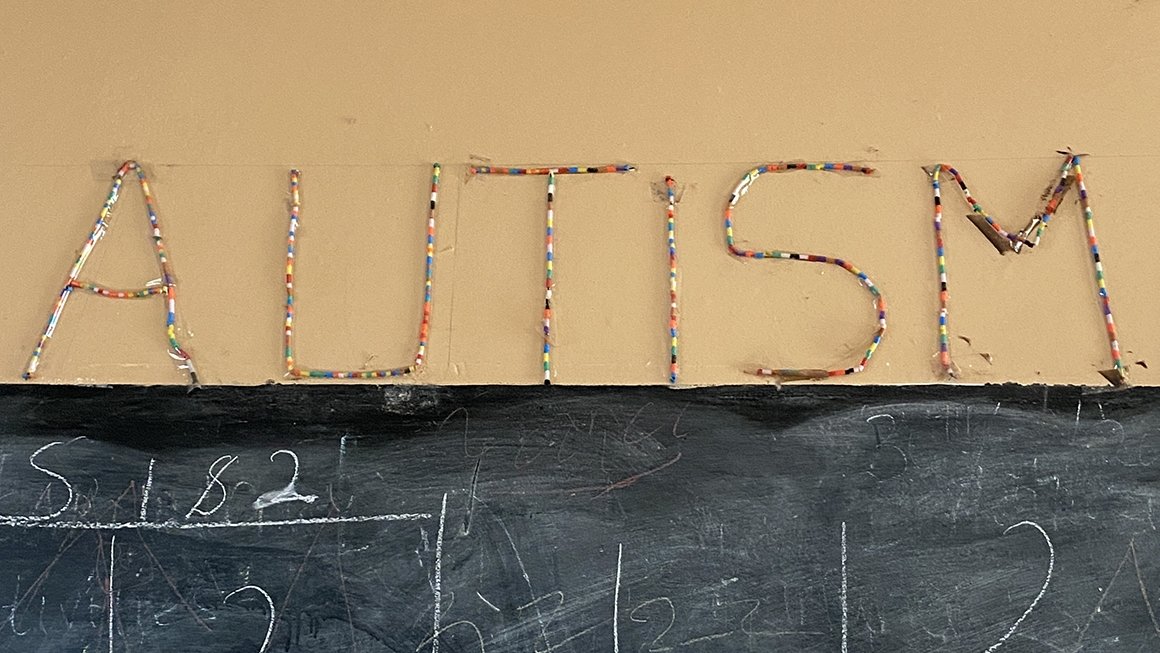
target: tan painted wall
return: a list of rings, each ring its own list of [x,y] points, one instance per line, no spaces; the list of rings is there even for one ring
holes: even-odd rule
[[[561,179],[557,206],[557,383],[664,383],[667,368],[664,206],[652,189],[669,173],[684,187],[679,219],[685,383],[749,383],[739,368],[754,364],[829,366],[856,359],[873,327],[868,295],[837,268],[784,262],[738,262],[724,254],[720,215],[730,188],[755,163],[789,159],[866,161],[882,172],[869,180],[808,172],[762,178],[738,210],[739,236],[750,244],[843,256],[861,265],[883,287],[891,307],[890,331],[872,366],[855,383],[934,382],[936,287],[928,180],[918,166],[942,160],[960,167],[983,204],[1013,227],[1023,226],[1058,167],[1060,146],[1083,150],[1126,360],[1154,362],[1152,371],[1131,365],[1135,384],[1160,381],[1154,254],[1160,244],[1152,197],[1160,155],[1160,3],[1154,1],[923,3],[692,2],[588,3],[208,2],[35,3],[6,1],[0,26],[0,250],[4,309],[0,314],[0,381],[16,381],[120,159],[137,158],[148,166],[180,287],[181,334],[207,383],[256,383],[279,379],[287,168],[303,168],[303,224],[300,243],[300,354],[308,365],[397,365],[411,357],[419,315],[426,184],[431,161],[444,162],[430,364],[417,379],[433,383],[538,383],[543,223],[543,179],[466,179],[472,156],[502,164],[632,162],[640,167],[632,176]],[[1043,246],[1027,256],[1001,258],[963,218],[967,206],[947,193],[953,345],[966,382],[1098,383],[1108,357],[1078,210],[1071,194]],[[165,351],[160,299],[129,302],[74,296],[46,353],[41,379],[51,382],[183,383]],[[139,191],[128,185],[112,230],[84,277],[132,287],[156,276]]]

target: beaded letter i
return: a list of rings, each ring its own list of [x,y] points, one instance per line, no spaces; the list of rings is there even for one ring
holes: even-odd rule
[[[556,190],[556,172],[549,172],[548,178],[545,247],[545,297],[543,317],[543,369],[545,385],[551,385],[551,333],[552,299],[554,287],[553,270],[554,248],[554,198]]]
[[[679,346],[678,281],[678,265],[675,228],[676,181],[670,176],[666,176],[665,180],[667,200],[666,217],[668,258],[669,258],[669,305],[670,311],[668,333],[670,341],[670,364],[669,381],[670,385],[678,384],[679,370],[678,356]]]

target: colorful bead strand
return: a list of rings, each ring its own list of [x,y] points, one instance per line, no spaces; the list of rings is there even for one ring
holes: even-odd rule
[[[290,170],[290,193],[291,197],[285,273],[286,295],[286,313],[284,325],[284,354],[287,378],[367,379],[396,377],[413,373],[424,364],[430,331],[437,200],[442,167],[436,162],[432,171],[426,233],[424,295],[417,353],[412,364],[398,368],[367,370],[328,370],[299,367],[294,352],[294,319],[296,311],[295,276],[296,248],[301,206],[300,195],[300,171],[295,169]]]
[[[669,381],[671,385],[677,385],[679,373],[678,354],[679,319],[678,310],[678,265],[675,230],[676,183],[672,176],[665,176],[667,200],[666,218],[669,265],[669,300],[670,314],[668,331],[670,340],[670,366]]]
[[[1102,309],[1113,366],[1110,370],[1102,370],[1101,374],[1115,387],[1126,382],[1127,370],[1123,363],[1117,331],[1111,308],[1105,273],[1102,262],[1094,222],[1094,217],[1081,166],[1081,155],[1068,153],[1068,162],[1064,167],[1070,167],[1078,190],[1081,208],[1083,212],[1088,241],[1093,262],[1095,276]],[[1044,222],[1046,224],[1046,210]]]
[[[1001,227],[998,222],[985,211],[978,200],[973,197],[962,175],[953,167],[946,164],[938,164],[924,169],[931,178],[934,201],[934,225],[939,283],[939,317],[938,321],[939,363],[945,378],[956,378],[958,374],[951,359],[949,336],[949,299],[945,241],[943,225],[943,207],[941,193],[941,174],[946,173],[953,177],[972,212],[969,217],[1001,254],[1011,251],[1019,254],[1023,241],[1020,235],[1012,234]]]
[[[115,299],[131,299],[159,295],[166,296],[166,336],[171,350],[170,355],[178,362],[178,368],[188,372],[191,383],[198,384],[198,377],[192,358],[180,345],[176,336],[176,282],[161,233],[155,201],[145,172],[136,161],[125,161],[113,177],[111,189],[88,237],[71,269],[23,375],[23,379],[32,379],[36,374],[47,343],[55,331],[67,301],[74,290],[83,290],[99,296]],[[160,286],[131,290],[113,290],[78,278],[85,264],[99,242],[110,229],[113,209],[119,199],[124,178],[131,171],[135,172],[143,194],[155,253],[162,276]]]
[[[941,197],[940,176],[943,166],[938,165],[927,172],[931,175],[934,198],[934,230],[935,234],[937,263],[940,287],[939,298],[940,305],[939,316],[939,359],[944,375],[948,377],[956,376],[950,357],[948,323],[948,307],[949,299],[947,270],[942,220],[943,215]]]
[[[287,377],[295,377],[297,369],[293,351],[294,339],[295,293],[294,283],[297,231],[299,225],[300,207],[300,171],[296,169],[290,169],[290,212],[287,242],[287,254],[285,270],[286,308],[283,333],[284,349],[284,357]]]
[[[819,255],[771,250],[761,251],[742,249],[735,244],[733,229],[733,219],[735,208],[741,197],[745,195],[754,181],[762,174],[798,170],[825,171],[843,171],[869,175],[874,173],[874,169],[847,163],[808,163],[799,162],[795,163],[773,163],[755,168],[748,172],[733,190],[725,211],[725,233],[728,252],[740,258],[761,259],[781,259],[825,263],[835,265],[856,276],[860,283],[874,296],[878,327],[862,358],[854,366],[842,369],[820,369],[762,368],[749,371],[758,376],[773,377],[779,381],[817,379],[854,374],[863,371],[870,361],[882,340],[887,326],[885,299],[879,289],[865,273],[846,260]]]
[[[77,280],[78,281],[71,281],[69,285],[78,290],[82,290],[87,292],[105,297],[119,299],[127,299],[144,298],[156,295],[166,294],[164,286],[155,286],[149,287],[139,290],[117,290],[105,288],[91,283]]]
[[[526,167],[474,166],[469,166],[469,173],[473,175],[484,174],[520,176],[524,175],[533,176],[576,174],[626,173],[635,171],[635,166],[624,164],[617,165],[541,167],[537,168]]]
[[[545,298],[543,318],[543,369],[545,385],[551,385],[551,333],[552,299],[554,287],[553,269],[554,249],[554,198],[556,190],[556,176],[555,172],[549,172],[548,177],[545,248]]]
[[[1020,234],[1022,240],[1029,248],[1033,248],[1039,244],[1050,221],[1054,216],[1066,193],[1075,179],[1071,173],[1073,168],[1072,159],[1070,154],[1060,169],[1058,181],[1054,183],[1052,190],[1048,196],[1047,203],[1043,211],[1033,217],[1029,224]],[[1025,236],[1030,233],[1032,229],[1036,230],[1034,238],[1029,239]]]
[[[543,381],[544,385],[552,385],[551,337],[552,305],[554,287],[554,227],[556,180],[557,175],[622,173],[635,172],[635,166],[624,164],[596,166],[570,166],[542,167],[470,166],[467,171],[472,175],[536,176],[548,176],[545,247],[545,297],[542,321],[542,330],[543,344],[541,350]]]
[[[925,169],[935,182],[941,171],[951,175],[956,181],[965,200],[970,205],[972,213],[968,217],[1001,254],[1011,251],[1019,253],[1024,242],[1021,233],[1017,234],[1007,231],[991,216],[986,212],[978,201],[972,195],[962,175],[954,168],[945,164],[940,164]]]
[[[1059,179],[1045,195],[1046,201],[1044,209],[1033,218],[1026,228],[1016,234],[1007,233],[983,211],[977,200],[972,197],[958,171],[946,164],[938,164],[924,169],[931,178],[934,201],[934,225],[940,288],[938,330],[940,366],[945,377],[952,378],[957,376],[949,348],[949,301],[942,217],[943,213],[940,186],[940,173],[950,173],[957,181],[967,202],[972,208],[972,216],[982,216],[995,233],[1001,234],[1010,250],[1020,254],[1024,245],[1029,249],[1038,245],[1049,223],[1054,216],[1072,184],[1078,187],[1101,304],[1101,309],[1107,332],[1113,367],[1099,372],[1112,384],[1118,386],[1126,381],[1127,371],[1123,363],[1094,226],[1094,219],[1080,164],[1080,156],[1069,152],[1059,152],[1066,157],[1059,171]],[[984,229],[984,233],[995,244],[996,239]],[[1034,237],[1029,236],[1034,229]]]

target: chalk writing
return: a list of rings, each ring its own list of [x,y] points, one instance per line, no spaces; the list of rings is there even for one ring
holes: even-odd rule
[[[439,525],[436,543],[436,552],[433,589],[434,597],[432,647],[432,653],[438,653],[439,647],[439,638],[442,604],[442,557],[447,505],[447,493],[444,492],[439,520]]]
[[[676,621],[676,612],[672,601],[667,595],[647,600],[637,605],[629,614],[629,618],[632,622],[641,623],[649,623],[649,618],[637,618],[637,613],[653,605],[663,605],[668,609],[667,622],[661,632],[646,645],[642,650],[653,652],[658,652],[671,650],[671,646],[658,646],[663,638],[669,633]]]
[[[1037,530],[1046,542],[1049,552],[1049,561],[1046,576],[1042,586],[1038,593],[1024,612],[1001,638],[987,649],[986,653],[992,653],[1003,645],[1015,632],[1022,623],[1032,612],[1046,593],[1051,580],[1055,564],[1055,550],[1050,538],[1044,529],[1035,522],[1027,521],[1022,521],[1009,527],[1004,531],[1004,535],[1019,527],[1028,526]]]
[[[820,650],[839,652],[954,650],[1000,653],[1024,646],[1095,653],[1151,649],[1160,638],[1155,602],[1160,537],[1151,525],[1149,480],[1160,457],[1141,403],[1125,412],[1117,396],[1042,401],[1038,387],[1020,401],[985,390],[973,405],[947,400],[915,402],[905,394],[890,402],[803,403],[741,390],[691,390],[672,400],[642,389],[584,390],[583,401],[492,407],[510,389],[473,389],[462,407],[428,399],[384,410],[377,390],[368,426],[341,415],[336,427],[304,422],[300,432],[239,418],[236,433],[259,432],[253,439],[205,440],[188,449],[161,439],[130,445],[93,430],[90,440],[76,445],[67,429],[0,440],[0,500],[21,507],[0,515],[0,621],[0,650],[153,650],[317,653],[322,651],[532,653]],[[441,423],[452,410],[473,416],[463,434]]]
[[[847,529],[846,522],[842,522],[841,527],[841,588],[840,592],[841,612],[841,649],[842,653],[847,653],[848,649],[848,614],[847,595],[848,589],[847,566]]]
[[[614,653],[619,653],[619,607],[623,550],[623,543],[619,543],[618,550],[615,582],[614,599],[613,626],[613,631]]]
[[[110,541],[109,556],[109,564],[107,584],[107,594],[108,616],[107,621],[108,649],[109,653],[113,653],[114,647],[114,622],[115,600],[114,582],[115,562],[116,534],[113,534]]]
[[[254,509],[259,510],[282,503],[298,501],[310,504],[319,498],[315,495],[303,495],[297,492],[296,486],[299,476],[299,460],[297,454],[287,449],[281,449],[274,452],[270,455],[271,462],[278,454],[285,454],[292,458],[294,466],[293,474],[288,484],[282,489],[268,491],[257,498],[252,504]]]
[[[237,455],[222,455],[210,465],[207,476],[207,483],[205,488],[198,500],[186,515],[187,520],[194,514],[205,516],[211,515],[223,506],[228,497],[227,489],[219,479],[226,469],[238,460]],[[222,495],[219,501],[212,509],[206,511],[201,508],[202,503],[206,500],[210,492],[216,486]],[[222,467],[217,468],[218,464]]]
[[[276,615],[274,603],[271,597],[265,590],[258,586],[254,585],[246,585],[233,591],[223,599],[223,603],[228,602],[230,598],[244,591],[252,591],[257,592],[262,595],[266,602],[268,607],[268,624],[264,639],[258,653],[266,653],[269,646],[275,624]]]
[[[36,462],[36,458],[45,451],[63,443],[56,441],[45,445],[36,450],[29,458],[30,465],[35,469],[59,481],[66,487],[68,494],[68,498],[65,503],[57,510],[49,515],[39,516],[30,516],[26,519],[35,520],[45,520],[57,518],[66,511],[72,504],[75,496],[72,484],[63,476],[57,473],[40,466]]]
[[[155,459],[151,458],[149,465],[147,479],[143,487],[143,491],[139,516],[140,521],[147,521],[148,504],[150,495],[152,489]]]

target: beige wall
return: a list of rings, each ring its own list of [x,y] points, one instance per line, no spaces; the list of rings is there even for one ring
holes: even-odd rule
[[[800,263],[732,260],[724,253],[720,214],[732,186],[755,163],[789,159],[865,161],[882,171],[875,179],[801,173],[762,178],[738,210],[738,236],[748,244],[843,256],[870,272],[891,302],[890,330],[876,360],[855,383],[934,382],[937,302],[928,181],[918,166],[942,160],[960,167],[983,204],[1013,227],[1023,226],[1058,167],[1061,146],[1082,149],[1126,360],[1152,362],[1152,371],[1132,364],[1133,383],[1160,381],[1154,254],[1160,242],[1152,198],[1160,155],[1160,3],[1151,1],[924,3],[686,2],[598,3],[200,2],[36,3],[5,1],[0,29],[0,254],[1,261],[0,381],[16,381],[120,159],[137,158],[149,169],[180,288],[181,334],[207,383],[255,383],[281,379],[280,334],[288,167],[303,168],[299,348],[302,362],[318,366],[395,365],[412,357],[420,303],[426,187],[430,162],[444,162],[430,364],[417,379],[433,383],[538,383],[544,180],[465,177],[472,156],[502,164],[632,162],[640,167],[633,175],[562,178],[557,201],[557,383],[664,383],[667,367],[664,205],[653,189],[669,173],[683,186],[680,220],[684,382],[743,384],[746,365],[829,366],[855,360],[874,328],[867,294],[837,268]],[[967,206],[947,192],[953,345],[966,382],[1098,383],[1108,358],[1079,211],[1071,194],[1041,249],[1002,259],[963,218]],[[83,296],[72,299],[41,367],[44,382],[183,383],[165,351],[160,299],[126,302]],[[131,185],[84,277],[133,287],[156,276],[138,188]]]

